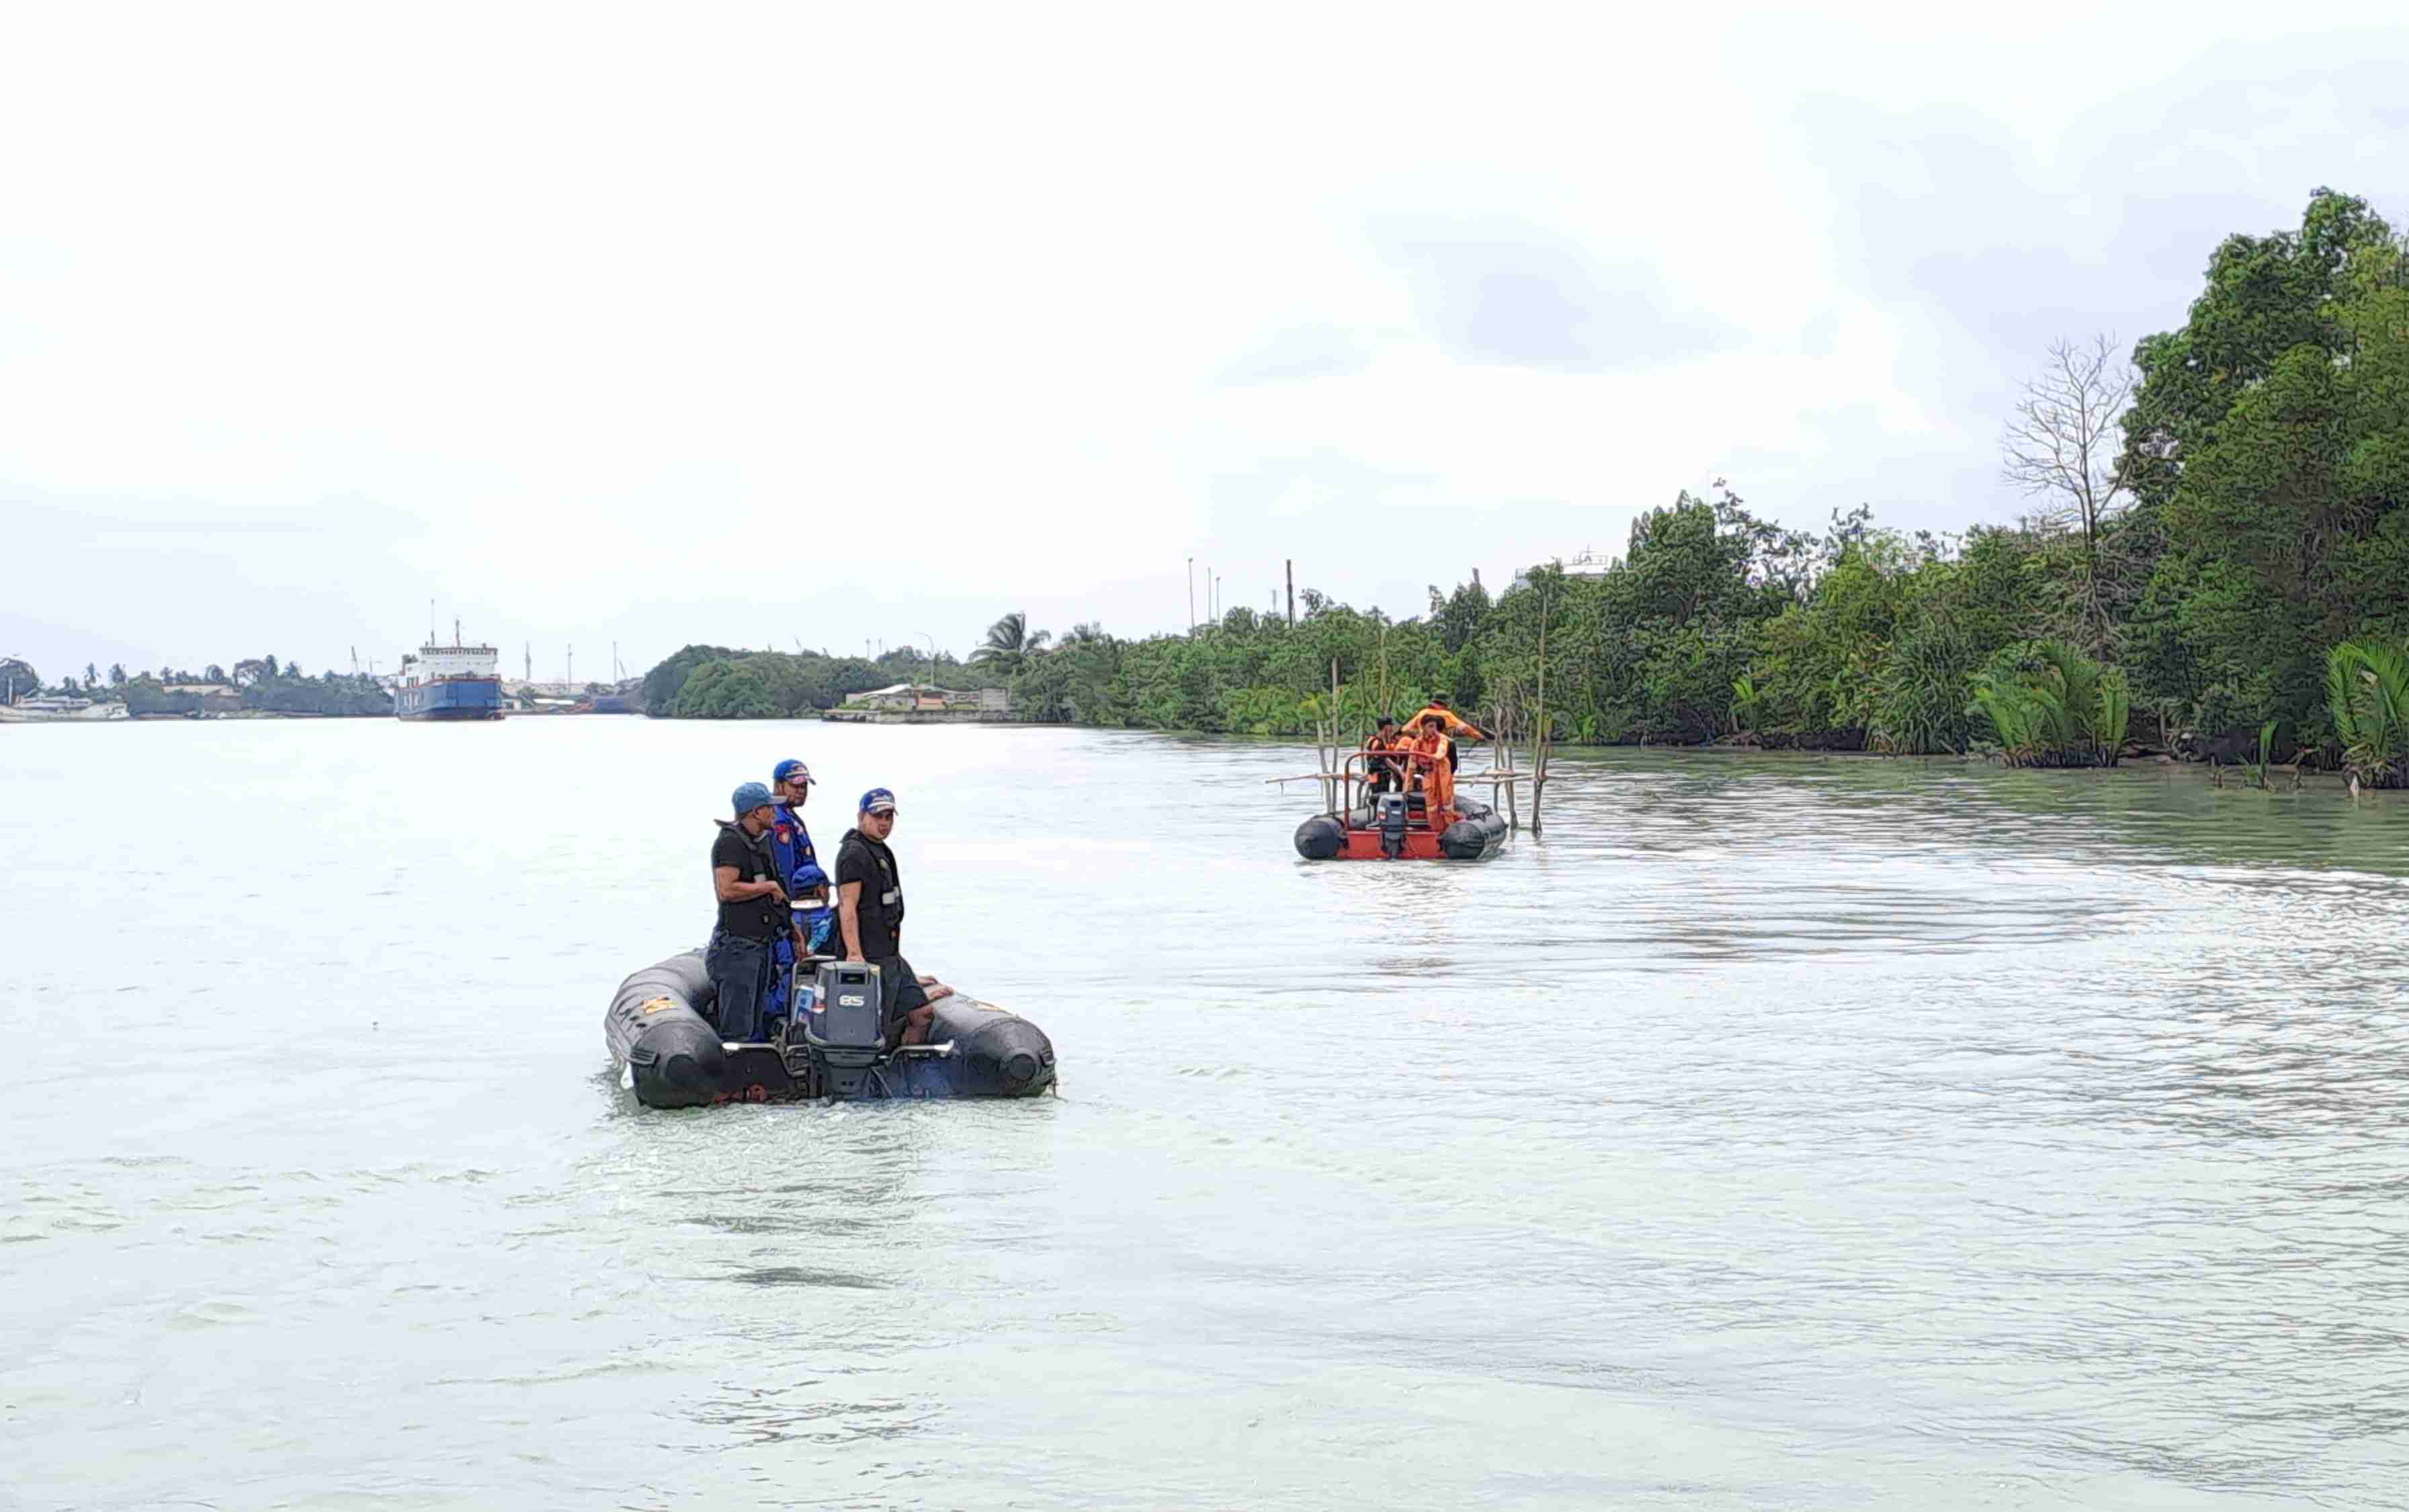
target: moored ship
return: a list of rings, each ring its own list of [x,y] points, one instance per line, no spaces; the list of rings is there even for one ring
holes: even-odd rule
[[[464,644],[455,620],[454,641],[449,646],[436,644],[433,637],[414,654],[405,655],[393,689],[396,714],[403,720],[497,720],[503,717],[502,693],[498,673],[498,653],[496,647]]]
[[[39,695],[0,704],[0,723],[94,722],[127,719],[129,713],[127,705],[122,701],[96,701],[80,698]]]

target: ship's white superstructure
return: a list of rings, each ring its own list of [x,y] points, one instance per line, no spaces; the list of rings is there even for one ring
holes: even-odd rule
[[[405,655],[397,684],[411,687],[456,677],[483,678],[496,677],[498,662],[498,649],[490,646],[440,645],[429,642],[413,654]]]

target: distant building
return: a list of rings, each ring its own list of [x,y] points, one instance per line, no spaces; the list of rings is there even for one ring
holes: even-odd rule
[[[825,717],[842,722],[895,723],[956,723],[1009,718],[1009,698],[1005,689],[957,690],[906,683],[850,695],[840,707],[828,712]]]
[[[1602,578],[1608,575],[1617,560],[1610,556],[1602,556],[1587,546],[1569,558],[1559,560],[1562,570],[1568,577]],[[1529,587],[1528,570],[1517,570],[1509,584],[1508,593]]]
[[[881,710],[905,710],[913,707],[920,690],[912,684],[897,684],[888,686],[847,696],[844,701],[844,707]]]

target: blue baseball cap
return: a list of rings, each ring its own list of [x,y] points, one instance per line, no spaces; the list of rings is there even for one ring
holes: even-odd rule
[[[815,782],[806,764],[798,758],[787,758],[777,763],[772,771],[772,783],[784,783],[793,780],[808,785]]]
[[[757,809],[772,805],[773,799],[770,790],[765,785],[757,782],[748,782],[738,786],[730,796],[736,816],[742,817]]]
[[[896,811],[896,801],[891,790],[880,787],[869,790],[862,797],[859,803],[859,812],[866,814],[890,814]]]

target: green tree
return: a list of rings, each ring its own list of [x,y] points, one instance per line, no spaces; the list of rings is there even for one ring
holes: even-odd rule
[[[730,659],[740,654],[727,648],[690,643],[649,670],[642,679],[642,691],[646,713],[653,717],[668,717],[685,684],[698,668],[709,662]]]
[[[983,644],[972,653],[972,662],[991,666],[1007,675],[1018,672],[1032,656],[1042,652],[1051,638],[1047,631],[1029,631],[1026,612],[1016,611],[1003,615],[988,627]]]
[[[739,662],[714,659],[696,668],[680,691],[672,713],[679,717],[717,719],[772,717],[778,710],[771,688],[757,670]]]

